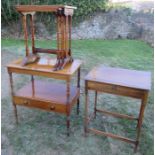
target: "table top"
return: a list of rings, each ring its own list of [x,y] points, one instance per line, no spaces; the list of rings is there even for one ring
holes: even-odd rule
[[[40,60],[34,63],[26,65],[26,66],[21,66],[22,58],[18,58],[20,59],[16,60],[9,64],[7,66],[9,72],[14,72],[24,74],[28,74],[37,75],[37,74],[41,76],[47,75],[51,76],[68,77],[72,76],[80,67],[82,63],[81,61],[76,59],[71,63],[67,64],[64,68],[64,69],[57,71],[53,71],[54,64],[56,63],[56,59],[48,58],[40,58]]]
[[[105,67],[102,65],[100,66],[95,68],[91,70],[85,78],[85,80],[97,82],[103,83],[116,85],[128,87],[133,88],[146,90],[150,90],[151,88],[151,73],[146,71],[139,71],[135,70],[123,69],[119,68]]]
[[[42,12],[55,12],[59,9],[64,9],[62,8],[71,9],[77,9],[77,7],[64,5],[16,5],[16,10],[20,12],[31,12],[35,11]]]

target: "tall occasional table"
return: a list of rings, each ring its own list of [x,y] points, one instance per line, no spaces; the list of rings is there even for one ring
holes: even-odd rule
[[[88,74],[85,78],[85,129],[85,133],[90,132],[101,135],[108,136],[112,138],[118,139],[135,145],[135,149],[134,149],[136,152],[138,146],[142,123],[144,115],[144,111],[147,103],[148,94],[151,87],[151,73],[149,72],[132,70],[115,68],[101,66],[95,68],[91,71]],[[137,121],[137,132],[135,140],[134,139],[130,139],[125,137],[101,131],[94,128],[89,128],[88,125],[92,118],[96,117],[96,112],[100,112],[104,114],[109,115],[120,118],[124,118]],[[141,105],[138,118],[124,114],[120,114],[115,112],[112,112],[105,110],[97,108],[97,95],[98,91],[101,92],[130,97],[136,98],[141,100]],[[94,113],[88,116],[88,91],[93,89],[95,92],[95,94]]]
[[[52,67],[55,61],[56,60],[43,58],[36,62],[25,66],[21,66],[21,63],[22,59],[19,59],[9,64],[7,67],[10,79],[11,89],[12,101],[13,103],[16,120],[17,124],[18,122],[17,111],[16,105],[25,106],[31,108],[37,108],[53,112],[64,114],[67,116],[66,122],[67,126],[67,135],[69,135],[70,127],[70,115],[72,107],[77,103],[77,113],[79,113],[79,108],[80,86],[80,71],[81,61],[79,60],[75,60],[71,63],[67,64],[63,70],[55,71],[54,72]],[[30,75],[31,77],[31,81],[16,92],[14,91],[13,82],[13,76],[11,76],[15,73],[16,74],[23,74]],[[54,82],[48,82],[44,80],[40,80],[40,81],[34,79],[34,76],[41,76],[49,78],[52,78],[60,80],[65,80],[67,84],[58,84]],[[77,86],[74,86],[70,83],[73,76],[77,71]]]

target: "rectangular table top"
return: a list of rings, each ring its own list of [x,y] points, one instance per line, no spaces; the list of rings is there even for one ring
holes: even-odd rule
[[[63,8],[72,9],[77,9],[77,7],[64,5],[16,5],[15,7],[17,11],[22,12],[34,12],[32,11],[36,12],[34,11],[41,12],[56,12],[58,10],[65,9]]]
[[[75,72],[79,69],[82,63],[81,61],[76,59],[71,63],[67,64],[64,68],[64,69],[57,71],[53,71],[54,64],[56,63],[56,59],[44,58],[39,58],[41,59],[37,62],[23,66],[21,65],[22,59],[23,58],[19,58],[19,59],[14,61],[11,63],[7,65],[8,71],[13,73],[13,72],[21,74],[29,74],[41,76],[57,77],[61,79],[73,76]]]
[[[95,68],[91,70],[85,78],[85,80],[97,82],[116,85],[122,86],[139,89],[146,90],[150,90],[151,88],[151,73],[146,71],[139,71],[135,70],[123,69],[119,68],[105,67],[102,65],[100,66]]]

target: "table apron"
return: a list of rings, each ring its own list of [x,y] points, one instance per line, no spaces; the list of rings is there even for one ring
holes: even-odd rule
[[[141,99],[142,99],[144,95],[147,91],[145,90],[138,89],[132,88],[121,86],[109,84],[101,83],[97,82],[87,81],[86,89],[92,90],[99,91],[112,94],[125,96],[130,97]]]
[[[12,68],[8,68],[8,73],[13,73],[22,74],[31,75],[42,76],[46,77],[51,78],[62,80],[68,80],[72,78],[68,75],[56,74],[56,72],[52,73],[46,72],[41,72],[40,70],[36,71],[38,70],[34,70],[20,69]]]
[[[50,111],[62,113],[66,113],[66,109],[65,111],[66,105],[63,105],[58,103],[46,101],[40,100],[41,101],[32,99],[16,96],[13,96],[13,102],[17,105],[29,107],[34,108],[43,109],[47,111]]]

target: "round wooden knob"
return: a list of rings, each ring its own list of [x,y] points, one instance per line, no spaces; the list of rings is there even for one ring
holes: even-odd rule
[[[28,105],[28,101],[24,101],[23,105],[24,103],[24,105]]]
[[[50,108],[50,110],[55,110],[55,106],[52,105]]]

